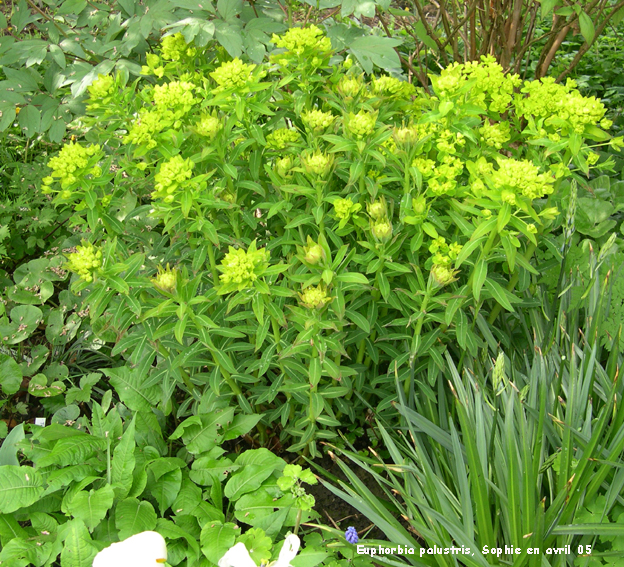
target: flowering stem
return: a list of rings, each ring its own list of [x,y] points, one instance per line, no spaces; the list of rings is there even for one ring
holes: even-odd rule
[[[213,286],[218,285],[219,277],[217,268],[214,254],[213,247],[209,244],[207,248],[209,260],[211,268],[213,279]]]
[[[295,535],[297,534],[300,526],[302,514],[302,510],[300,508],[297,513],[295,525],[293,531],[293,532]]]
[[[428,288],[423,298],[421,305],[421,315],[419,318],[414,334],[414,338],[419,337],[423,326],[426,314],[426,310],[431,294]],[[409,393],[410,383],[412,377],[407,375],[404,385],[404,391],[406,395]]]

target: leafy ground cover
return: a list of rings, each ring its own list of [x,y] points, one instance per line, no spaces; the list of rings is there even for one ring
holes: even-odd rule
[[[293,561],[293,567],[371,565],[371,557],[356,552],[351,524],[369,548],[384,540],[414,547],[416,555],[374,559],[387,564],[618,564],[622,537],[621,324],[624,311],[622,235],[623,188],[616,91],[596,90],[612,107],[581,94],[573,82],[532,81],[504,72],[494,58],[452,64],[418,84],[410,58],[428,46],[408,6],[362,3],[312,5],[221,1],[208,7],[189,2],[16,4],[6,13],[11,25],[0,43],[2,153],[0,363],[0,565],[89,565],[98,549],[143,530],[157,530],[167,539],[170,565],[213,565],[234,544],[242,541],[257,564],[276,558],[287,532],[303,533],[305,550]],[[556,3],[540,13],[581,27],[582,43],[562,44],[561,69],[594,41],[582,11],[567,14]],[[421,557],[420,550],[453,545],[474,548],[474,557]],[[571,555],[529,557],[525,549],[569,546]],[[481,549],[512,544],[523,550],[520,556],[494,557]],[[344,513],[327,494],[338,495],[354,508]],[[46,427],[30,425],[27,419],[46,416]],[[436,60],[424,57],[423,78]],[[356,473],[344,465],[345,456],[363,472]],[[356,510],[360,518],[335,524]],[[320,517],[325,502],[336,510]]]

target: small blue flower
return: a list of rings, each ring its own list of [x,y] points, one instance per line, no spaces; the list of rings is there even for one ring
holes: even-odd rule
[[[347,542],[354,544],[358,543],[359,539],[357,532],[355,528],[351,526],[349,526],[345,532],[345,537]]]

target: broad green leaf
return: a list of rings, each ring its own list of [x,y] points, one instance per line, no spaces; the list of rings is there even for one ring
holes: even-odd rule
[[[203,414],[199,416],[194,416],[182,422],[170,437],[172,439],[176,439],[182,437],[187,450],[194,455],[208,451],[220,443],[222,436],[220,430],[228,425],[233,420],[234,408],[230,407],[226,409],[219,409],[209,414]]]
[[[131,369],[125,365],[120,367],[104,369],[101,371],[109,377],[111,385],[114,387],[122,402],[130,409],[134,411],[151,411],[152,407],[156,405],[160,391],[160,387],[156,385],[147,388],[143,387],[144,378],[141,377],[138,369]]]
[[[401,65],[398,55],[394,48],[402,43],[402,40],[370,35],[355,39],[349,46],[350,50],[360,63],[367,74],[373,73],[374,64],[386,71],[400,69]]]
[[[115,508],[115,525],[119,532],[119,538],[122,540],[135,534],[153,530],[156,525],[157,519],[157,515],[151,503],[145,500],[140,502],[135,498],[128,498],[118,503]]]
[[[591,18],[587,13],[583,11],[579,16],[579,23],[581,34],[585,40],[587,44],[591,44],[593,42],[595,35],[595,28]]]
[[[102,438],[84,433],[83,434],[61,439],[55,444],[51,452],[37,461],[37,467],[44,467],[52,465],[63,466],[81,464],[91,457],[97,452],[106,448],[106,441]]]
[[[97,490],[83,491],[78,492],[73,498],[68,507],[68,512],[76,518],[81,519],[91,532],[104,518],[113,504],[114,494],[112,485],[106,485]]]
[[[18,392],[22,382],[22,373],[19,365],[11,356],[4,354],[0,354],[0,386],[4,394],[11,396],[17,392]]]
[[[64,524],[62,529],[63,543],[63,549],[61,553],[61,567],[91,567],[93,559],[97,553],[97,549],[92,542],[90,534],[83,521],[79,519],[75,519]]]
[[[263,416],[263,414],[246,415],[238,414],[234,418],[231,424],[224,426],[223,441],[234,439],[247,433],[253,429]]]
[[[224,495],[231,500],[236,500],[242,495],[255,490],[260,487],[263,481],[273,474],[273,469],[259,465],[247,465],[231,477],[225,486]]]
[[[43,478],[33,467],[23,466],[5,465],[0,467],[0,513],[5,514],[9,514],[14,512],[21,508],[29,506],[38,500],[44,491],[43,486]]]
[[[202,552],[208,560],[216,565],[223,556],[234,544],[236,537],[241,534],[239,528],[230,522],[225,524],[214,522],[209,522],[202,530],[200,540]]]

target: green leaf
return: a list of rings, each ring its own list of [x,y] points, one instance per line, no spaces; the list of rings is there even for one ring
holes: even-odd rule
[[[583,11],[579,16],[579,22],[581,34],[585,40],[587,44],[591,44],[593,42],[595,35],[595,28],[591,18],[587,13]]]
[[[54,446],[51,452],[37,461],[37,466],[44,467],[51,465],[65,466],[83,463],[97,452],[106,448],[106,441],[102,438],[84,433],[80,433],[71,437],[60,439]]]
[[[78,492],[72,499],[68,507],[68,513],[76,518],[81,519],[91,532],[104,518],[113,504],[114,496],[114,491],[112,486],[107,484],[98,490],[82,491]]]
[[[253,429],[263,416],[263,414],[246,415],[238,414],[234,418],[231,424],[224,426],[223,441],[234,439],[247,433]]]
[[[202,530],[200,538],[201,548],[206,558],[213,563],[216,564],[231,547],[233,547],[236,538],[241,532],[231,523],[224,524],[215,522],[208,522]]]
[[[123,540],[135,534],[153,530],[156,525],[157,519],[157,515],[151,503],[146,500],[140,502],[135,498],[127,498],[117,504],[115,510],[115,525],[119,532],[119,539]]]
[[[19,462],[17,458],[17,450],[16,445],[25,438],[23,422],[14,427],[11,431],[4,439],[0,445],[0,466],[8,465],[19,466]]]
[[[135,418],[133,418],[113,452],[111,472],[112,472],[111,479],[116,492],[116,498],[123,498],[128,494],[132,486],[133,480],[133,473],[136,462],[134,452],[136,444],[135,439]]]
[[[34,503],[39,499],[43,492],[43,478],[36,470],[31,467],[25,466],[19,466],[5,465],[0,467],[0,514],[10,514],[21,508],[27,507]]]
[[[160,391],[159,385],[155,385],[148,388],[143,387],[144,378],[141,377],[138,368],[131,369],[126,366],[104,369],[102,371],[109,379],[111,384],[115,389],[121,401],[130,409],[134,411],[151,411],[152,407],[156,405]]]
[[[63,549],[61,553],[61,563],[62,567],[91,567],[94,558],[97,552],[96,548],[93,544],[89,533],[84,523],[79,519],[73,519],[62,526],[62,533]]]
[[[505,289],[496,282],[490,279],[486,279],[484,283],[486,289],[497,302],[508,311],[515,312],[515,311],[511,302],[512,298],[516,302],[520,302],[521,300],[515,297],[512,293]]]
[[[401,65],[398,55],[394,48],[402,43],[402,40],[370,35],[355,39],[349,46],[351,52],[359,61],[366,73],[371,74],[375,65],[387,71],[400,69]]]
[[[484,259],[479,260],[474,269],[473,275],[472,288],[473,294],[476,300],[479,301],[480,292],[484,282],[487,276],[487,263]]]
[[[346,316],[357,325],[357,326],[368,334],[370,334],[371,330],[370,324],[367,318],[358,312],[351,309],[346,309]]]
[[[0,386],[4,394],[11,396],[18,392],[23,379],[21,370],[19,365],[10,355],[0,354]]]
[[[239,27],[223,22],[217,21],[215,23],[215,36],[218,41],[226,50],[230,56],[234,58],[238,57],[242,54],[243,42]]]
[[[265,467],[261,465],[247,465],[231,477],[225,485],[224,495],[231,500],[236,500],[246,493],[252,492],[260,487],[263,481],[273,474],[273,469]]]
[[[358,284],[369,285],[368,278],[363,274],[355,272],[346,272],[336,276],[336,280],[340,282]]]
[[[40,111],[34,105],[28,105],[21,110],[18,119],[19,124],[28,138],[30,138],[40,131],[41,119]]]
[[[234,412],[234,408],[230,407],[225,409],[219,409],[208,414],[204,414],[188,418],[178,426],[169,439],[175,440],[181,436],[189,453],[196,454],[208,451],[220,443],[222,439],[222,434],[218,432],[222,427],[226,427],[232,420]]]

